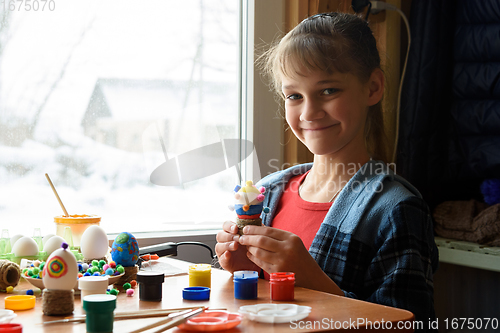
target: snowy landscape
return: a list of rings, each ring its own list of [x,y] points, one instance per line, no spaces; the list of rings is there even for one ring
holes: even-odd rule
[[[223,221],[232,218],[234,214],[227,209],[232,197],[232,190],[239,180],[236,168],[230,168],[205,178],[175,186],[158,186],[150,183],[149,177],[152,171],[165,160],[205,145],[238,136],[238,0],[164,0],[144,1],[94,0],[55,1],[54,11],[12,11],[1,9],[0,46],[0,229],[8,229],[11,236],[17,234],[32,236],[34,228],[41,228],[42,234],[55,233],[54,216],[61,215],[62,211],[43,174],[49,174],[70,214],[96,214],[102,217],[101,225],[108,233],[205,229],[220,228]]]

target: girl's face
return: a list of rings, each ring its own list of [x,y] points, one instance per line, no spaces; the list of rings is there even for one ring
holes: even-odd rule
[[[303,75],[282,78],[282,91],[285,97],[285,103],[286,119],[290,127],[298,139],[305,144],[314,155],[335,155],[342,152],[347,152],[351,154],[367,154],[364,136],[365,123],[369,106],[376,104],[382,97],[383,89],[383,75],[372,75],[367,83],[362,83],[355,75],[347,73],[339,73],[329,74],[322,71],[313,71]],[[382,81],[377,83],[378,78]]]

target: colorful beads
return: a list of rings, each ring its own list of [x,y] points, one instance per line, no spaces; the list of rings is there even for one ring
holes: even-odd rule
[[[119,265],[112,261],[108,265],[104,260],[98,261],[93,259],[92,264],[82,263],[78,262],[78,278],[85,276],[102,276],[106,275],[110,276],[114,276],[122,274],[125,270],[123,266]],[[34,278],[41,279],[44,266],[47,265],[45,261],[40,262],[38,261],[30,265],[30,267],[24,268],[22,271],[22,276]],[[57,273],[57,269],[61,269],[60,261],[55,261],[51,260],[48,267],[49,269],[52,268],[52,271],[48,270],[48,274],[53,274]],[[64,271],[64,265],[61,270]]]

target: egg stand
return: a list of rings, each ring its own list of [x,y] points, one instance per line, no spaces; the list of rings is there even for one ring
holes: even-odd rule
[[[44,289],[42,295],[42,310],[45,315],[54,316],[70,314],[74,311],[74,290],[66,290]]]

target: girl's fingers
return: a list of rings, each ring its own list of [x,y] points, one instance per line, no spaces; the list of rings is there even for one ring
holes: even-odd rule
[[[234,234],[238,234],[238,229],[237,224],[231,221],[227,221],[223,223],[223,230],[229,233]]]
[[[221,231],[217,233],[216,238],[217,242],[221,243],[226,242],[236,241],[238,240],[240,236],[239,235],[235,235],[224,231]]]
[[[250,225],[244,227],[243,232],[244,235],[263,235],[278,240],[282,240],[286,238],[287,234],[288,233],[282,230],[270,227],[262,226],[254,226]]]
[[[237,241],[239,244],[259,248],[267,251],[274,252],[279,252],[282,246],[282,242],[276,239],[267,236],[257,235],[244,235],[239,237]]]
[[[240,245],[236,242],[225,242],[221,243],[217,243],[215,247],[216,252],[218,256],[219,256],[226,252],[232,252],[237,250],[239,246]]]
[[[247,255],[249,258],[251,260],[258,265],[258,266],[264,268],[260,265],[267,264],[265,265],[270,265],[270,264],[273,260],[275,253],[259,248],[252,246],[247,246]]]

